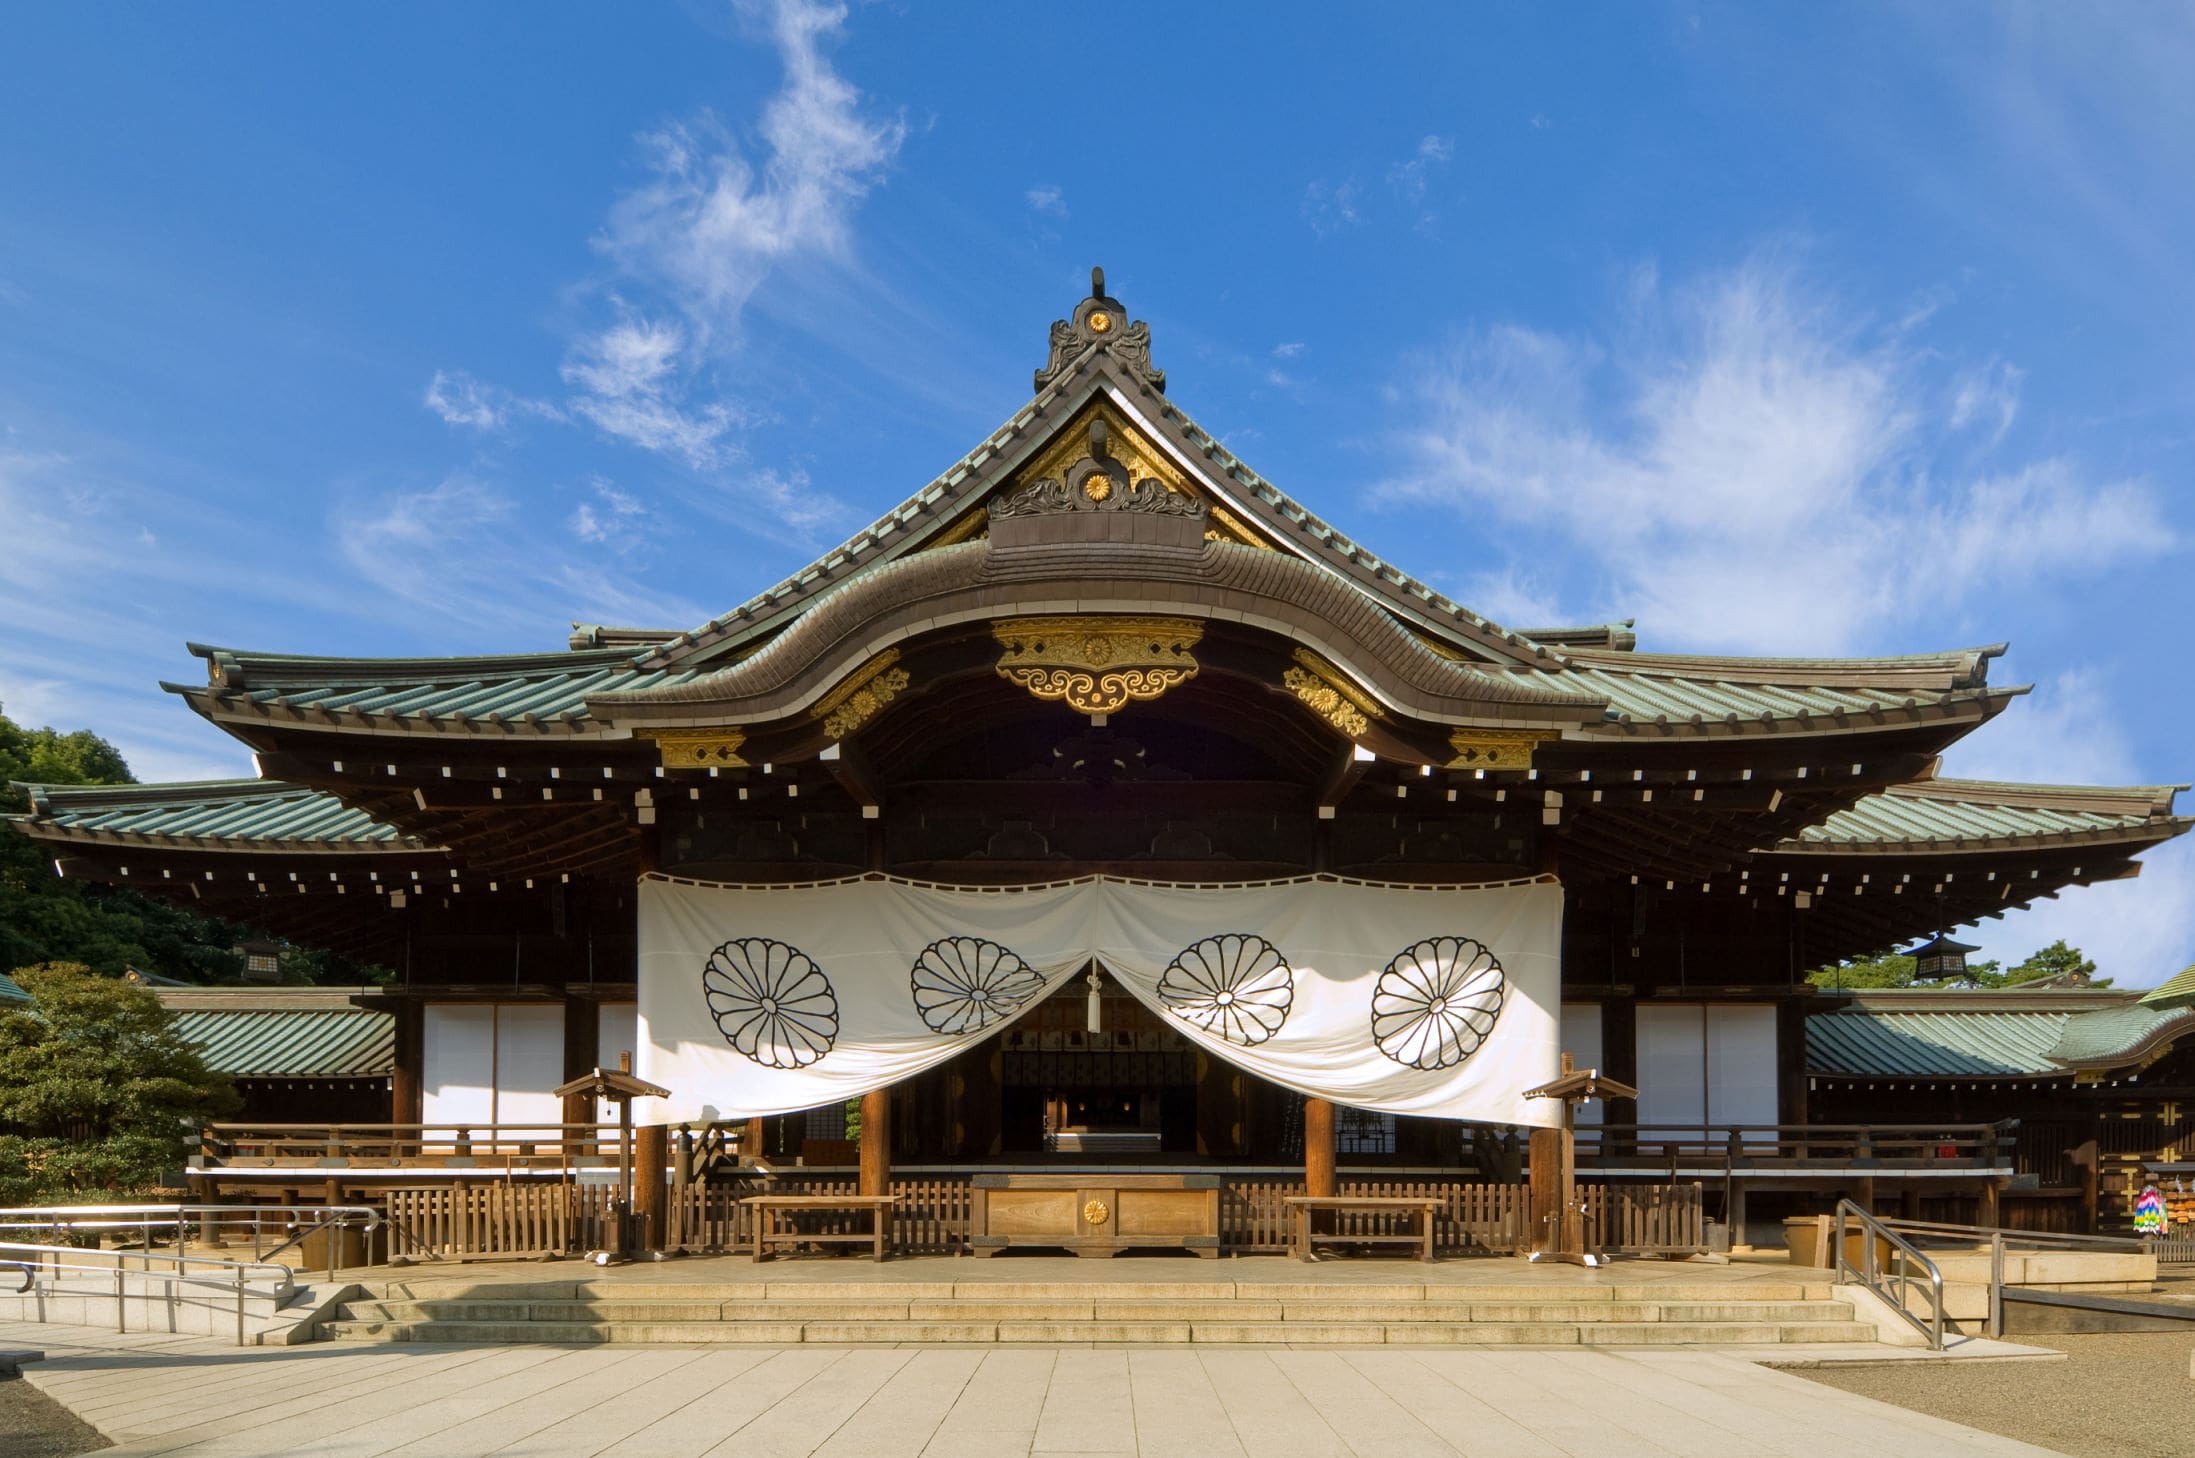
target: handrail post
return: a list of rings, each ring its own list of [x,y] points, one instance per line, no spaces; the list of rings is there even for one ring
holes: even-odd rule
[[[115,1292],[117,1304],[117,1334],[126,1333],[125,1275],[119,1254],[116,1258],[115,1273]]]
[[[2004,1237],[2000,1230],[1991,1235],[1991,1268],[1988,1316],[1988,1333],[1993,1338],[2001,1338],[2003,1334]]]
[[[238,1266],[234,1275],[236,1301],[237,1345],[242,1346],[246,1344],[245,1335],[245,1289],[244,1270],[242,1266]]]

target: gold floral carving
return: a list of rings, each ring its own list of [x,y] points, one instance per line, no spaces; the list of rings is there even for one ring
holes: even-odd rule
[[[899,655],[898,649],[888,649],[872,658],[840,685],[816,704],[811,711],[812,717],[822,720],[825,734],[833,741],[841,740],[871,718],[909,685],[910,675],[905,669],[894,667]]]
[[[1353,740],[1364,733],[1370,720],[1385,717],[1378,705],[1335,666],[1309,650],[1298,648],[1294,656],[1297,665],[1283,670],[1283,683],[1301,701]]]
[[[646,732],[656,743],[663,769],[746,768],[749,762],[737,753],[747,737],[744,730],[730,727],[710,727],[690,730],[659,729]]]
[[[1459,728],[1450,733],[1450,742],[1456,756],[1447,767],[1453,769],[1521,771],[1532,768],[1535,746],[1560,737],[1547,731],[1476,728]]]
[[[1080,713],[1112,713],[1132,701],[1150,701],[1195,676],[1199,667],[1190,651],[1201,638],[1202,625],[1190,620],[1136,617],[1045,617],[994,621],[992,631],[1004,650],[996,671],[1044,701],[1063,701]]]
[[[1095,1226],[1104,1224],[1110,1213],[1108,1205],[1102,1200],[1092,1199],[1086,1202],[1082,1212],[1084,1220],[1087,1224]]]
[[[1092,420],[1102,419],[1107,427],[1107,450],[1126,467],[1130,481],[1157,479],[1171,492],[1187,491],[1188,479],[1169,457],[1151,445],[1139,429],[1129,424],[1124,414],[1106,402],[1092,402],[1055,435],[1047,446],[1014,476],[1006,494],[1044,479],[1064,480],[1072,467],[1090,456],[1088,432]]]

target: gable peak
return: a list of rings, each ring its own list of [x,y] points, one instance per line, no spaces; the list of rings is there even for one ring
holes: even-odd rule
[[[1106,293],[1103,268],[1092,267],[1090,295],[1079,302],[1067,319],[1052,322],[1047,363],[1035,372],[1035,389],[1041,393],[1075,360],[1092,348],[1101,349],[1157,392],[1165,392],[1165,373],[1151,365],[1148,325],[1142,320],[1130,321],[1122,303]]]

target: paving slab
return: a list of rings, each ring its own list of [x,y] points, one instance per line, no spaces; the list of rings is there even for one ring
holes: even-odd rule
[[[1864,1398],[1720,1351],[1576,1346],[1551,1350],[1411,1344],[1326,1352],[1285,1346],[1093,1347],[583,1346],[416,1344],[239,1348],[200,1338],[0,1324],[0,1349],[36,1345],[48,1353],[24,1378],[114,1439],[116,1458],[421,1458],[502,1454],[512,1458],[1057,1458],[1072,1454],[1159,1458],[1826,1458],[1879,1451],[1909,1458],[2051,1458],[2047,1450]],[[2033,1350],[1993,1343],[1980,1359],[2006,1361]],[[1872,1348],[1885,1361],[1914,1361],[1900,1349]],[[1777,1346],[1761,1354],[1778,1361],[1806,1354]],[[1425,1331],[1425,1323],[1395,1323],[1389,1331]]]

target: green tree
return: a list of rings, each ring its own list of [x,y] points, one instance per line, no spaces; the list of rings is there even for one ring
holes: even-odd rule
[[[181,1166],[198,1124],[235,1112],[240,1103],[229,1076],[208,1070],[194,1047],[177,1034],[173,1017],[148,989],[107,977],[78,964],[41,964],[12,973],[33,1001],[0,1014],[0,1203],[48,1202],[137,1195],[159,1184],[164,1172]]]
[[[2061,939],[2033,953],[2023,961],[1984,985],[2006,987],[2051,978],[2063,978],[2070,985],[2084,985],[2101,988],[2111,986],[2111,978],[2095,978],[2096,963]]]
[[[124,888],[94,885],[55,876],[48,853],[35,842],[0,825],[0,967],[60,961],[79,963],[113,977],[132,966],[195,982],[234,981],[242,969],[236,943],[251,938],[248,930]],[[91,732],[21,728],[0,712],[0,816],[28,811],[27,798],[9,782],[85,785],[136,783],[125,761],[113,745]],[[385,981],[387,972],[315,950],[285,957],[286,975],[300,981]]]
[[[1808,974],[1807,981],[1822,988],[1878,989],[1908,987],[1913,985],[1916,962],[1914,958],[1899,953],[1885,952],[1817,969]]]

